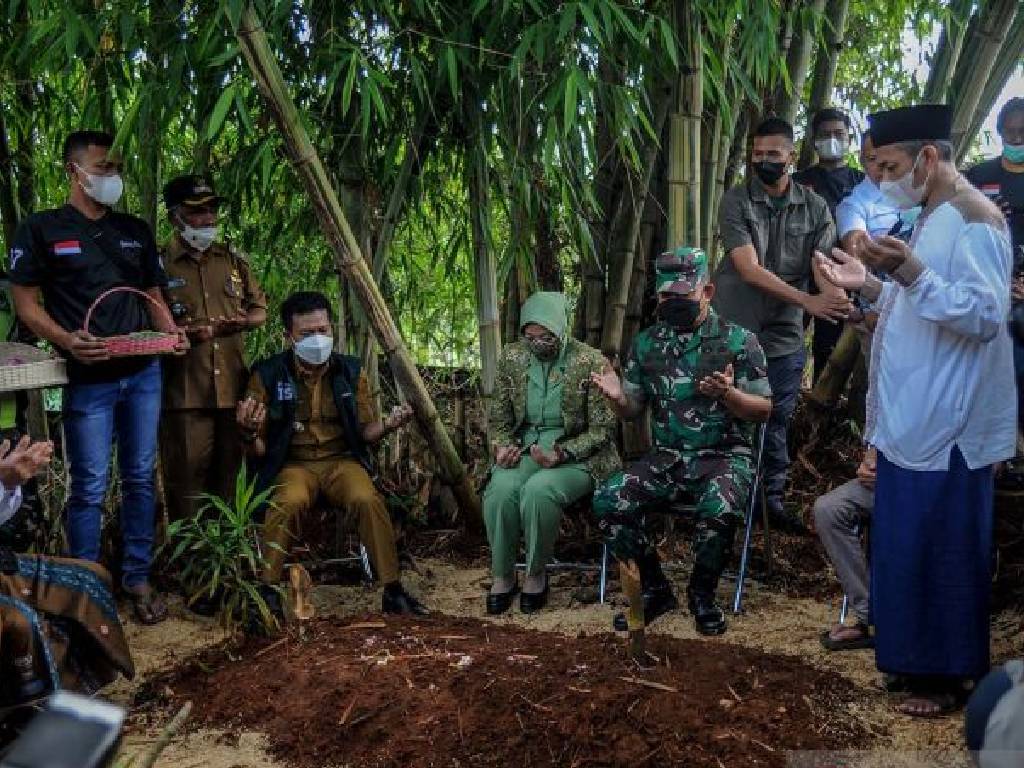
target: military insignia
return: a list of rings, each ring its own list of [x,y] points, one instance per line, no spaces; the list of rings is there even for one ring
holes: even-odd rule
[[[227,295],[233,298],[237,298],[240,296],[241,282],[239,278],[238,279],[234,273],[232,276],[225,280],[225,291]]]
[[[303,424],[301,422],[297,421],[295,421],[293,427],[294,425],[294,430],[299,433],[304,432],[305,428]]]

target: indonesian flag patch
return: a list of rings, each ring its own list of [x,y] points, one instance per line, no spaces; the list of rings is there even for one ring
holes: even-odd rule
[[[80,241],[76,240],[67,240],[53,243],[53,253],[57,256],[69,256],[80,255],[82,252]]]

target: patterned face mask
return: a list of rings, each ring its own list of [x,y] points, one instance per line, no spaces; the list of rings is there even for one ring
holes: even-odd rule
[[[539,360],[546,361],[553,360],[558,356],[561,346],[561,341],[553,334],[548,333],[538,337],[527,336],[524,338],[534,354]]]

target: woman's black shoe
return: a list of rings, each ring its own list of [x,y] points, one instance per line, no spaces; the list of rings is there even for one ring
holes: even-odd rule
[[[532,593],[522,592],[520,596],[520,611],[525,614],[529,614],[539,611],[546,606],[549,593],[549,583],[545,579],[545,585],[542,591],[538,593]]]
[[[501,593],[488,593],[486,597],[486,611],[488,615],[499,615],[508,611],[511,607],[514,596],[518,590],[518,586],[516,583],[509,591]]]

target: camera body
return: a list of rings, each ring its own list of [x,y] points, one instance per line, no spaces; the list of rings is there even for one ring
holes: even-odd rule
[[[31,720],[0,761],[0,768],[103,768],[110,764],[115,753],[125,716],[124,708],[99,700],[59,690],[48,699],[46,708]]]

